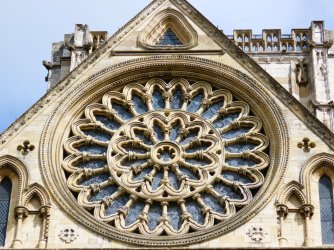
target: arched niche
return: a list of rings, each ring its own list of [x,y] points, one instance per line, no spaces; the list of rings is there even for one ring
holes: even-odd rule
[[[47,241],[49,218],[49,211],[50,205],[50,201],[49,196],[47,192],[44,187],[37,183],[33,183],[27,187],[23,197],[22,205],[26,210],[27,214],[25,219],[23,220],[21,232],[23,236],[21,241],[25,241],[24,244],[25,247],[36,248],[45,248]],[[31,230],[33,227],[33,231]]]
[[[314,245],[322,245],[321,226],[321,217],[320,213],[321,209],[320,207],[319,182],[322,177],[327,176],[334,184],[334,155],[326,153],[321,153],[313,157],[305,164],[300,173],[300,181],[305,187],[307,203],[314,205],[314,215],[310,221],[311,235],[313,235],[315,240]]]
[[[304,189],[303,185],[302,185],[296,181],[292,181],[285,186],[282,191],[278,197],[277,202],[277,210],[279,218],[280,228],[280,236],[279,238],[280,246],[303,246],[306,239],[306,237],[304,234],[304,221],[302,212],[305,205],[306,207],[306,197],[303,191]],[[298,235],[298,237],[294,236]]]
[[[14,209],[18,206],[20,206],[22,201],[23,191],[27,185],[28,177],[28,172],[24,164],[19,160],[12,156],[7,155],[0,157],[0,182],[7,178],[11,181],[12,186],[10,200],[7,225],[5,247],[9,247],[11,244],[15,236],[15,214]]]
[[[184,49],[189,49],[195,47],[198,43],[198,37],[197,33],[187,20],[182,14],[175,10],[171,9],[167,9],[160,12],[154,17],[150,23],[140,34],[138,38],[138,45],[145,48],[150,49],[171,49],[175,50]],[[167,31],[172,31],[177,38],[180,42],[180,45],[168,46],[157,44],[157,42]]]

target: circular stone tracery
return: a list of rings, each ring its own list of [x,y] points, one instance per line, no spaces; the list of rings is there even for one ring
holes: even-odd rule
[[[154,79],[144,84],[129,84],[123,88],[122,92],[112,91],[105,94],[101,103],[92,104],[86,107],[85,118],[74,122],[72,126],[73,137],[69,138],[64,146],[67,155],[62,164],[68,175],[67,183],[71,191],[78,194],[77,199],[81,206],[93,212],[95,218],[123,231],[148,235],[180,235],[209,228],[220,221],[224,221],[234,215],[236,211],[249,203],[256,191],[264,182],[265,177],[262,172],[269,164],[269,158],[265,151],[269,144],[267,137],[262,133],[262,123],[260,119],[250,115],[250,108],[245,102],[233,100],[231,93],[222,89],[214,91],[208,83],[202,82],[191,84],[186,79],[175,79],[167,84],[162,79]]]
[[[179,110],[180,111],[152,111],[134,118],[124,124],[115,134],[109,144],[107,156],[108,164],[111,174],[118,185],[122,187],[130,193],[142,198],[163,201],[178,201],[186,198],[207,188],[217,177],[221,173],[221,169],[223,165],[223,142],[217,130],[202,118],[191,113]],[[161,173],[161,179],[158,184],[154,179],[158,173]],[[198,178],[192,177],[183,172],[187,170]],[[147,175],[140,178],[136,177],[145,171],[147,171]]]

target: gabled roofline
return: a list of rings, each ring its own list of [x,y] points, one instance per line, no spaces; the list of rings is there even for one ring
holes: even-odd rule
[[[223,33],[186,0],[170,0],[173,3],[186,15],[203,28],[212,39],[219,45],[232,57],[238,62],[256,79],[266,85],[269,91],[279,99],[300,119],[304,121],[305,125],[322,139],[330,148],[334,150],[334,134],[317,118],[272,77],[244,52],[239,48]],[[58,96],[77,76],[79,74],[109,49],[116,46],[116,44],[148,15],[164,2],[168,0],[154,0],[149,4],[133,18],[109,38],[107,42],[95,51],[62,80],[52,88],[30,108],[8,127],[0,136],[0,145],[6,143],[8,138],[12,136],[24,124],[38,113],[38,111],[50,102],[54,95]]]

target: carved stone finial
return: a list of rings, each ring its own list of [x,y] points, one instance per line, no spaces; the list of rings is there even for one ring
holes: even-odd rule
[[[43,219],[44,218],[50,217],[50,212],[51,206],[47,205],[46,206],[42,206],[40,209],[40,215]]]
[[[279,217],[281,217],[286,218],[288,214],[288,208],[287,206],[282,204],[278,204],[276,207],[276,211]]]
[[[15,217],[19,219],[22,219],[27,217],[28,215],[28,209],[26,207],[22,206],[17,206],[17,208],[16,206],[14,210],[15,214]]]
[[[30,144],[30,141],[26,140],[23,143],[23,145],[19,145],[17,146],[17,150],[21,152],[23,156],[24,155],[28,155],[27,154],[35,149],[35,146]]]
[[[314,212],[314,206],[310,204],[304,204],[306,205],[302,205],[299,209],[300,214],[304,217],[304,218],[309,217],[309,218],[313,216]]]
[[[303,141],[298,143],[297,146],[299,148],[303,148],[303,151],[306,152],[310,152],[311,148],[315,148],[316,146],[317,145],[313,142],[310,142],[310,139],[308,138],[304,138]]]

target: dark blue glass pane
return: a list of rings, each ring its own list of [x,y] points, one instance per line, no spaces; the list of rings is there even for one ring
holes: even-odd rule
[[[237,144],[232,144],[226,147],[226,151],[230,152],[231,153],[241,153],[248,150],[252,150],[258,146],[259,145],[257,145],[250,143],[235,143]]]
[[[129,167],[133,167],[144,164],[144,163],[148,161],[145,159],[136,160],[132,160],[130,161],[126,159],[127,160],[122,161],[122,165],[131,168]]]
[[[5,245],[6,233],[7,222],[5,223],[0,223],[0,246],[4,246]]]
[[[144,203],[139,201],[131,207],[127,216],[125,219],[125,224],[126,226],[130,225],[136,221],[141,213],[142,213],[145,206],[145,204]]]
[[[103,182],[107,180],[110,176],[106,174],[102,174],[94,176],[93,176],[90,178],[86,180],[81,181],[79,184],[81,185],[88,186],[92,184],[98,184]]]
[[[179,134],[179,131],[181,127],[179,123],[176,123],[175,125],[174,123],[170,134],[170,141],[175,141],[177,138]]]
[[[183,100],[183,94],[181,90],[177,89],[173,94],[171,101],[171,108],[174,109],[180,109],[182,108]]]
[[[251,128],[241,128],[239,129],[231,130],[224,133],[222,136],[223,139],[233,139],[240,135],[245,134],[249,132]],[[224,124],[223,127],[225,126]]]
[[[204,224],[204,216],[202,212],[202,210],[198,203],[197,203],[194,201],[186,201],[186,206],[188,213],[192,216],[193,220],[197,222],[199,224]]]
[[[172,153],[168,151],[168,149],[164,150],[160,153],[160,160],[164,161],[162,162],[167,162],[173,159],[173,157]]]
[[[104,126],[112,130],[117,130],[120,126],[120,124],[113,120],[108,119],[107,117],[103,116],[96,115],[95,117],[97,121],[100,121],[103,125],[104,123]]]
[[[148,226],[150,230],[154,230],[159,224],[160,219],[162,215],[162,208],[160,204],[158,203],[153,203],[149,210],[148,215]]]
[[[111,135],[105,133],[97,130],[84,130],[83,132],[88,136],[90,136],[97,140],[104,142],[110,141],[111,137]]]
[[[154,191],[158,189],[159,186],[160,188],[161,181],[163,178],[163,172],[161,171],[159,171],[154,177],[152,184],[152,190]]]
[[[142,114],[148,111],[147,105],[146,104],[142,99],[142,98],[137,95],[134,95],[133,94],[132,99],[134,103],[135,110],[140,114]]]
[[[191,102],[188,106],[187,111],[194,113],[197,112],[200,107],[201,104],[204,97],[204,94],[200,93],[198,93],[198,94],[194,96]]]
[[[215,212],[223,214],[225,213],[225,210],[216,198],[211,195],[207,193],[201,193],[202,198],[205,204],[213,209]]]
[[[198,135],[199,131],[196,129],[192,129],[194,130],[190,130],[189,134],[184,138],[182,139],[181,144],[185,145],[186,144],[187,144],[193,139],[197,137],[198,137]]]
[[[164,141],[164,134],[163,130],[159,125],[155,124],[153,127],[154,133],[156,138],[160,141]]]
[[[179,167],[179,170],[184,174],[190,179],[195,180],[199,180],[199,176],[198,176],[194,173],[188,169],[183,167]]]
[[[135,136],[139,139],[143,141],[143,143],[147,145],[151,145],[153,144],[150,138],[144,135],[146,134],[142,131],[136,130],[135,132]]]
[[[193,148],[189,148],[185,151],[188,153],[192,153],[202,150],[204,151],[208,149],[211,145],[211,143],[203,142],[201,142],[201,145],[192,147]]]
[[[176,174],[170,171],[168,174],[169,180],[171,185],[174,189],[178,190],[180,186],[179,180],[177,178]]]
[[[243,196],[240,192],[236,191],[230,187],[222,183],[218,183],[214,185],[214,188],[222,197],[227,196],[232,199],[239,200],[240,200],[244,197]]]
[[[249,160],[238,158],[235,158],[231,159],[227,159],[225,162],[230,166],[236,167],[245,166],[251,166],[249,167],[257,165],[257,163],[251,160]]]
[[[234,172],[225,172],[221,175],[224,175],[222,176],[228,180],[242,183],[243,184],[248,184],[253,183],[253,181],[247,177],[236,173]]]
[[[230,124],[239,117],[239,114],[235,113],[231,114],[229,114],[214,121],[213,125],[217,128],[222,128]]]
[[[319,181],[319,190],[321,190],[320,195],[320,199],[324,199],[327,198],[332,199],[333,195],[332,188],[332,183],[329,177],[325,176],[323,176]]]
[[[175,230],[179,230],[181,228],[182,222],[182,212],[180,208],[177,203],[173,202],[175,203],[170,203],[168,207],[168,215],[170,219],[170,222],[172,226]]]
[[[160,92],[156,90],[156,91],[153,92],[152,100],[153,104],[153,108],[156,110],[160,110],[165,108],[165,102],[163,96]]]
[[[10,200],[11,191],[12,187],[11,181],[7,178],[4,178],[1,183],[0,186],[0,200],[6,200],[6,201]]]
[[[9,207],[9,200],[1,200],[0,203],[0,224],[5,224],[7,223],[8,211],[7,211]]]
[[[105,188],[100,190],[101,191],[97,193],[92,196],[90,200],[93,202],[100,201],[104,198],[107,197],[111,196],[111,195],[117,191],[118,187],[116,185],[112,185],[110,186],[109,186]]]
[[[90,146],[81,146],[77,148],[80,152],[87,152],[93,154],[101,154],[106,153],[107,149],[107,148],[100,146],[92,145],[88,145]]]
[[[112,103],[112,107],[118,114],[123,120],[128,120],[132,118],[134,116],[122,106],[118,104],[114,103]]]
[[[329,177],[325,176],[324,176],[320,178],[319,183],[319,188],[320,208],[321,220],[322,240],[323,244],[334,244],[334,211],[333,202],[333,188],[332,183]]]
[[[204,160],[196,159],[187,159],[185,160],[188,164],[189,163],[192,165],[201,166],[205,166],[209,164],[210,163]]]
[[[10,198],[11,194],[12,186],[10,179],[6,178],[4,178],[1,183],[0,186],[0,246],[4,246],[6,237],[6,229],[7,225],[9,208],[10,202]]]
[[[153,169],[153,167],[150,167],[146,168],[141,171],[140,172],[140,173],[134,175],[133,179],[136,181],[140,180],[144,180],[142,179],[149,174]]]
[[[167,30],[159,40],[156,44],[157,45],[163,46],[178,45],[182,45],[181,41],[180,41],[172,30],[173,29],[168,28]]]
[[[104,161],[96,161],[98,160],[94,161],[84,162],[78,164],[78,167],[81,168],[88,168],[95,169],[104,167],[104,166],[108,164]]]
[[[203,113],[202,117],[203,116],[206,119],[211,119],[214,115],[218,114],[218,112],[224,105],[224,101],[219,101],[214,103]]]

